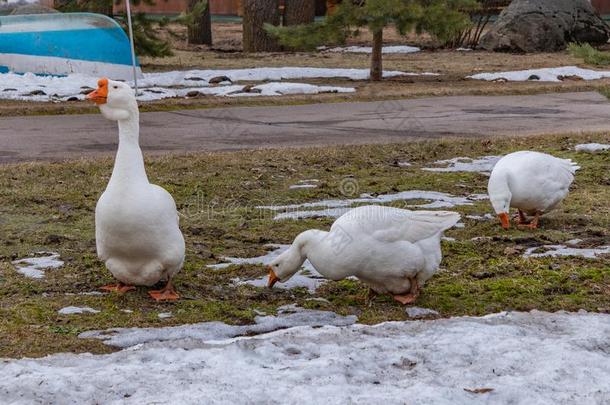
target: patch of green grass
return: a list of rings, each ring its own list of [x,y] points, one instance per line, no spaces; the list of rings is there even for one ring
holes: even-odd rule
[[[568,50],[572,56],[582,59],[586,64],[598,66],[606,66],[610,65],[610,53],[597,50],[587,43],[577,44],[579,43],[570,43],[568,46]]]
[[[266,243],[290,243],[297,234],[309,228],[328,229],[334,220],[326,218],[297,221],[273,221],[274,212],[256,208],[261,205],[298,203],[328,198],[345,198],[340,185],[345,178],[351,178],[357,186],[350,198],[363,193],[388,193],[415,189],[447,192],[458,196],[486,192],[487,177],[477,173],[435,173],[420,170],[434,160],[465,156],[501,154],[516,150],[533,149],[576,160],[581,166],[571,193],[559,209],[542,218],[540,231],[502,230],[496,221],[483,222],[462,218],[466,226],[446,232],[457,241],[443,241],[444,258],[441,271],[427,283],[417,304],[439,311],[443,316],[484,314],[506,310],[610,310],[610,257],[593,260],[578,258],[521,258],[524,250],[532,246],[561,243],[571,239],[583,239],[582,246],[601,246],[610,240],[610,159],[606,156],[574,153],[573,144],[592,141],[608,142],[607,134],[473,140],[440,140],[407,144],[272,150],[157,157],[145,160],[150,180],[172,192],[181,214],[181,225],[187,244],[187,262],[175,280],[183,299],[175,303],[156,303],[149,299],[145,287],[124,295],[81,295],[113,280],[95,254],[94,207],[112,171],[112,159],[82,160],[60,163],[29,163],[0,166],[0,356],[39,356],[62,351],[105,353],[111,350],[98,341],[77,338],[82,331],[120,327],[165,326],[215,320],[235,324],[251,323],[259,310],[272,315],[280,305],[295,303],[304,307],[357,315],[364,324],[406,319],[404,308],[387,296],[379,296],[368,306],[366,284],[351,280],[325,283],[313,297],[304,288],[290,291],[233,285],[231,279],[263,277],[267,272],[263,266],[245,265],[212,271],[205,265],[220,262],[222,256],[250,257],[264,254]],[[41,250],[60,252],[65,267],[48,271],[44,280],[27,279],[15,271],[11,261]],[[95,307],[99,314],[59,315],[57,311],[68,305]],[[492,211],[487,201],[456,208],[462,214],[484,214]],[[319,179],[319,188],[292,190],[288,187],[303,179]],[[395,161],[410,161],[411,167],[399,167]],[[159,319],[160,312],[172,312],[172,318]],[[401,201],[391,205],[405,206]]]

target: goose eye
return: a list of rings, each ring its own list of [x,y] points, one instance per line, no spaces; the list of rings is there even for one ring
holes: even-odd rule
[[[114,89],[118,89],[118,86],[113,86]]]
[[[279,263],[274,265],[275,267],[279,267]]]

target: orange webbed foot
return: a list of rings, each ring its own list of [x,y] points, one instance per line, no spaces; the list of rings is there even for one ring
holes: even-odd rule
[[[407,294],[405,295],[394,295],[393,298],[397,301],[404,305],[406,305],[411,304],[415,302],[417,298],[417,295],[413,294]]]
[[[419,295],[420,290],[418,282],[416,277],[410,277],[410,289],[408,293],[399,295],[393,295],[394,299],[404,305],[411,304],[415,302]]]
[[[163,289],[159,290],[152,290],[148,292],[149,296],[158,302],[163,301],[175,301],[180,299],[180,295],[176,292],[172,284],[169,282]]]

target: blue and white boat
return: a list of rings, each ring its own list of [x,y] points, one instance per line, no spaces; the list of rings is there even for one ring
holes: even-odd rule
[[[133,80],[133,72],[129,39],[122,28],[112,19],[104,15],[88,13],[47,14],[4,16],[0,17],[0,73],[13,72],[64,76],[77,73],[93,76],[103,76],[118,80]],[[136,75],[143,76],[138,63]]]

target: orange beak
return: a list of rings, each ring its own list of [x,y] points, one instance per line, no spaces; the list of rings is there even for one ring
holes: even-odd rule
[[[280,280],[275,273],[271,267],[271,266],[268,267],[269,273],[269,277],[267,286],[269,287],[267,288],[271,288]]]
[[[498,216],[501,222],[501,224],[502,228],[507,229],[511,228],[510,227],[510,221],[508,213],[500,213]]]
[[[93,91],[87,95],[86,99],[94,102],[98,105],[104,104],[107,102],[108,90],[108,78],[101,78],[98,82],[98,89]]]

